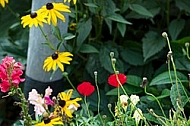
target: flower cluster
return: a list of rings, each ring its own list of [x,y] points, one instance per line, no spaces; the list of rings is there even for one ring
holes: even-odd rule
[[[34,105],[34,110],[36,115],[39,116],[43,117],[43,118],[36,126],[46,125],[65,124],[62,122],[66,122],[70,119],[68,118],[73,118],[72,113],[77,110],[79,106],[81,105],[76,102],[83,100],[80,98],[76,98],[71,100],[71,98],[73,90],[71,89],[66,92],[60,92],[57,97],[58,98],[54,97],[51,100],[50,96],[53,90],[49,87],[45,90],[45,95],[43,96],[37,93],[36,89],[32,89],[31,93],[30,91],[28,100],[30,104]],[[49,111],[48,106],[51,106],[53,109],[53,111]]]
[[[13,57],[10,57],[6,56],[2,61],[2,63],[0,65],[0,88],[2,92],[7,92],[15,88],[17,88],[21,81],[22,83],[25,79],[19,77],[23,74],[22,68],[21,70],[22,66],[21,63],[15,61]]]
[[[133,113],[133,117],[131,117],[135,119],[136,126],[137,125],[138,125],[141,119],[144,119],[143,114],[140,108],[137,108],[136,106],[140,100],[139,97],[140,96],[134,95],[132,93],[132,96],[131,94],[129,98],[128,95],[120,95],[119,100],[117,103],[116,107],[115,108],[115,116],[119,118],[123,116],[121,115],[128,113],[127,111],[130,111],[130,113]],[[126,117],[127,119],[127,116]]]
[[[38,10],[34,12],[32,12],[28,15],[22,17],[21,19],[21,21],[22,19],[21,24],[23,24],[24,29],[28,24],[30,28],[34,25],[36,27],[38,27],[38,25],[43,26],[43,23],[48,23],[50,26],[51,22],[54,26],[57,26],[57,18],[58,18],[65,22],[65,18],[63,14],[59,12],[65,12],[70,13],[71,11],[69,10],[69,6],[66,5],[62,3],[47,3],[47,4],[43,6]]]

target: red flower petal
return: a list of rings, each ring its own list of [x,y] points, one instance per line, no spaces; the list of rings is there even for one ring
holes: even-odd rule
[[[110,84],[110,85],[115,87],[119,87],[120,85],[118,82],[116,78],[116,74],[113,74],[109,76],[108,80],[108,84]],[[127,80],[127,77],[123,74],[117,74],[119,80],[122,86]]]
[[[85,82],[81,83],[80,85],[78,85],[77,89],[79,93],[85,96],[87,96],[91,95],[94,91],[95,89],[93,85],[89,82]]]

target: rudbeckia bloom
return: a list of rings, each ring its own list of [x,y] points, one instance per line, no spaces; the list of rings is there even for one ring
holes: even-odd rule
[[[47,3],[46,5],[42,6],[43,7],[39,10],[42,14],[43,13],[48,16],[47,19],[49,25],[52,20],[53,25],[56,26],[57,24],[57,17],[61,19],[61,20],[65,22],[65,18],[64,15],[59,12],[59,11],[64,12],[72,12],[69,10],[69,6],[65,5],[62,3]]]
[[[34,25],[36,27],[39,25],[43,27],[43,23],[47,23],[47,21],[45,19],[46,16],[42,14],[41,15],[38,11],[36,12],[31,12],[31,13],[27,15],[22,17],[21,19],[21,21],[22,19],[21,24],[23,24],[23,28],[25,28],[28,24],[30,28]]]
[[[77,0],[73,0],[73,3],[76,4]],[[71,0],[64,0],[64,2],[68,1],[70,3]]]
[[[72,100],[71,99],[72,94],[73,90],[71,89],[66,92],[68,93],[63,92],[59,93],[58,96],[59,97],[58,104],[59,104],[57,108],[55,108],[54,113],[56,116],[57,114],[55,113],[59,113],[61,110],[61,114],[65,114],[67,116],[71,118],[72,116],[73,118],[72,113],[73,111],[69,108],[71,104],[72,106],[74,105],[77,109],[80,105],[76,102],[83,100],[80,98],[76,98]]]
[[[85,96],[89,96],[93,93],[95,89],[93,85],[89,82],[85,82],[81,83],[80,85],[78,85],[77,89],[79,93]]]
[[[8,3],[8,0],[0,0],[0,3],[2,7],[5,7],[5,3]]]
[[[109,84],[115,87],[119,87],[119,86],[124,84],[126,82],[127,78],[124,74],[119,74],[115,75],[117,74],[112,74],[108,79],[108,84]]]
[[[64,67],[62,63],[66,64],[70,64],[69,60],[70,62],[72,59],[72,58],[68,56],[74,56],[69,52],[59,52],[57,51],[50,56],[46,58],[44,62],[43,69],[46,71],[50,71],[52,68],[55,72],[57,64],[58,66],[61,70],[62,71],[64,71]]]
[[[50,126],[59,125],[57,124],[62,125],[63,125],[63,123],[61,117],[56,117],[58,118],[49,119],[51,118],[46,118],[40,123],[34,125],[36,126]]]

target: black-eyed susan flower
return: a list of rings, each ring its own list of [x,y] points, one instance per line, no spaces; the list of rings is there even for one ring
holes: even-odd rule
[[[31,13],[27,15],[22,17],[21,19],[21,21],[22,19],[21,24],[23,24],[23,28],[25,28],[28,24],[30,28],[34,25],[36,28],[38,25],[43,26],[43,23],[47,23],[46,19],[45,21],[46,16],[42,14],[41,15],[38,11],[36,12],[31,12]]]
[[[44,61],[43,69],[48,72],[48,71],[52,70],[51,69],[55,71],[57,66],[62,70],[60,71],[64,71],[64,67],[63,63],[66,64],[70,64],[70,61],[73,59],[69,56],[73,56],[74,55],[69,52],[60,52],[56,51],[56,52],[51,55],[52,56],[47,57]]]
[[[76,4],[77,0],[73,0],[73,3]],[[66,2],[68,1],[70,3],[71,0],[65,0],[63,1]]]
[[[8,0],[0,0],[0,3],[2,7],[5,7],[5,3],[8,3]]]
[[[41,122],[37,124],[34,125],[37,126],[50,126],[59,125],[63,125],[63,123],[61,117],[57,117],[52,119],[48,118],[43,118],[45,119]]]
[[[75,23],[71,23],[69,26],[69,30],[73,31],[76,30],[77,24]]]
[[[59,13],[62,12],[72,12],[69,10],[69,6],[65,5],[62,3],[47,3],[46,5],[42,6],[43,7],[39,10],[42,14],[43,13],[48,16],[47,18],[48,24],[50,24],[52,20],[53,25],[56,26],[57,24],[57,17],[63,21],[64,22],[65,22],[65,18],[63,14]]]
[[[58,106],[55,108],[54,113],[55,115],[59,115],[60,111],[61,113],[61,114],[65,115],[71,118],[73,117],[72,115],[73,109],[69,108],[72,106],[72,108],[78,108],[80,105],[76,102],[83,100],[80,98],[76,98],[72,100],[71,99],[72,94],[73,90],[74,89],[71,89],[66,92],[67,93],[63,92],[59,93],[58,96],[59,100],[58,98]]]

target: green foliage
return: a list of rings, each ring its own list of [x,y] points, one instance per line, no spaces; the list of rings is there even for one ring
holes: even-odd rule
[[[77,25],[74,31],[68,29],[68,33],[61,35],[58,27],[52,27],[52,33],[62,42],[56,47],[58,48],[64,44],[67,50],[71,51],[74,55],[74,60],[69,68],[69,74],[75,82],[75,86],[82,81],[88,80],[94,83],[94,71],[98,71],[98,86],[100,87],[102,100],[101,103],[101,112],[107,114],[107,109],[105,104],[117,101],[113,98],[118,95],[118,89],[122,95],[124,92],[121,88],[117,89],[110,86],[107,79],[110,75],[114,73],[113,67],[111,63],[110,52],[114,52],[114,57],[116,60],[116,67],[119,72],[127,75],[127,81],[123,87],[128,94],[138,94],[142,100],[141,105],[147,108],[154,108],[156,114],[162,115],[155,97],[162,103],[161,105],[167,114],[171,108],[174,107],[176,111],[179,109],[176,101],[180,100],[179,105],[186,110],[189,110],[189,93],[185,94],[184,91],[188,91],[188,81],[187,75],[190,71],[190,61],[187,57],[188,53],[185,46],[185,43],[190,41],[189,32],[190,21],[189,17],[190,13],[190,1],[186,0],[172,0],[168,1],[162,0],[105,0],[85,0],[82,2],[77,2],[77,8],[71,5],[72,12],[69,18],[69,23],[76,23]],[[6,8],[0,9],[0,23],[4,25],[0,25],[0,50],[0,57],[4,57],[6,55],[11,55],[23,62],[26,63],[28,40],[28,29],[23,29],[20,23],[20,17],[26,13],[30,9],[31,1],[25,1],[24,5],[22,0],[18,0],[17,2],[13,1],[10,2],[10,8],[18,15],[19,19],[15,18],[11,13],[8,6]],[[172,53],[176,67],[172,66],[171,62],[168,65],[168,48],[166,39],[161,36],[162,31],[167,31],[171,42]],[[80,126],[84,123],[94,125],[99,125],[99,121],[94,120],[98,117],[92,118],[80,117],[79,122]],[[96,112],[97,99],[97,95],[92,95],[88,100],[92,109],[92,112]],[[164,124],[150,113],[146,113],[145,116],[148,121],[159,124]],[[147,91],[154,96],[147,95],[141,86],[143,77],[147,77],[148,79]],[[176,86],[176,78],[180,83]],[[108,125],[112,125],[112,123],[107,123]],[[171,66],[168,71],[168,66]],[[177,74],[177,79],[175,73],[175,71]],[[181,98],[178,97],[180,93]],[[63,41],[68,41],[64,43]]]

